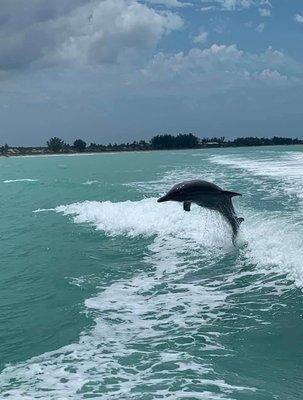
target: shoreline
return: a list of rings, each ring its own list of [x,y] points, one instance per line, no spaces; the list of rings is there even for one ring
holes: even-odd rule
[[[165,149],[151,149],[145,150],[141,149],[112,151],[99,151],[91,152],[87,151],[81,152],[75,152],[65,153],[61,152],[55,153],[46,153],[20,154],[10,154],[6,155],[4,154],[0,154],[0,158],[38,157],[53,157],[70,156],[68,157],[77,156],[88,156],[112,154],[139,153],[167,152],[172,151],[193,151],[215,149],[221,149],[252,148],[269,148],[297,146],[303,146],[303,144],[272,144],[268,145],[263,145],[247,146],[243,145],[235,146],[212,146],[196,148],[187,148]]]

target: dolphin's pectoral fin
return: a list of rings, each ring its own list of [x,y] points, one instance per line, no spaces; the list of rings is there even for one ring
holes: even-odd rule
[[[185,211],[189,212],[191,208],[191,202],[185,202],[184,201],[183,206],[184,211]]]

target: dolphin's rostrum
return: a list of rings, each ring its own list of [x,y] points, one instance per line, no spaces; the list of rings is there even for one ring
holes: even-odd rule
[[[234,245],[240,225],[244,218],[238,218],[232,203],[232,197],[237,196],[242,196],[239,193],[225,190],[214,184],[203,180],[190,180],[192,181],[187,181],[177,184],[165,195],[157,200],[159,203],[169,201],[183,202],[183,207],[185,211],[190,211],[191,203],[194,203],[202,207],[219,212],[227,221],[231,226],[233,234],[232,240]]]

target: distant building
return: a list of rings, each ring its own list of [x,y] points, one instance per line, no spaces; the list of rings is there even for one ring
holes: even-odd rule
[[[218,147],[221,145],[217,142],[207,142],[206,141],[205,146]]]
[[[7,150],[7,154],[10,155],[15,155],[20,154],[20,151],[18,149],[14,148],[10,148]]]

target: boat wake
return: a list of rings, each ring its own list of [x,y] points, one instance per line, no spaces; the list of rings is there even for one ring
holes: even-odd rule
[[[124,399],[163,398],[167,399],[188,398],[217,400],[238,398],[239,393],[248,398],[254,399],[257,391],[254,382],[242,382],[236,374],[226,369],[223,373],[218,366],[218,361],[232,356],[233,350],[227,338],[246,330],[254,329],[251,321],[258,321],[258,325],[268,324],[267,313],[272,310],[273,297],[280,297],[294,281],[298,286],[302,285],[303,227],[291,224],[285,230],[285,219],[276,219],[274,214],[264,214],[246,209],[246,222],[239,239],[239,248],[234,249],[231,243],[229,226],[218,215],[194,206],[191,213],[184,213],[180,205],[171,203],[158,206],[154,197],[135,202],[93,202],[89,201],[60,206],[48,211],[60,213],[76,224],[87,224],[96,230],[91,234],[110,237],[122,236],[137,240],[140,247],[142,238],[149,238],[149,243],[142,261],[144,265],[141,272],[106,286],[100,277],[98,294],[85,301],[86,311],[94,317],[95,325],[81,334],[78,342],[5,368],[0,376],[1,394],[12,398],[79,399],[85,398]],[[245,298],[239,306],[237,299],[245,294]]]

